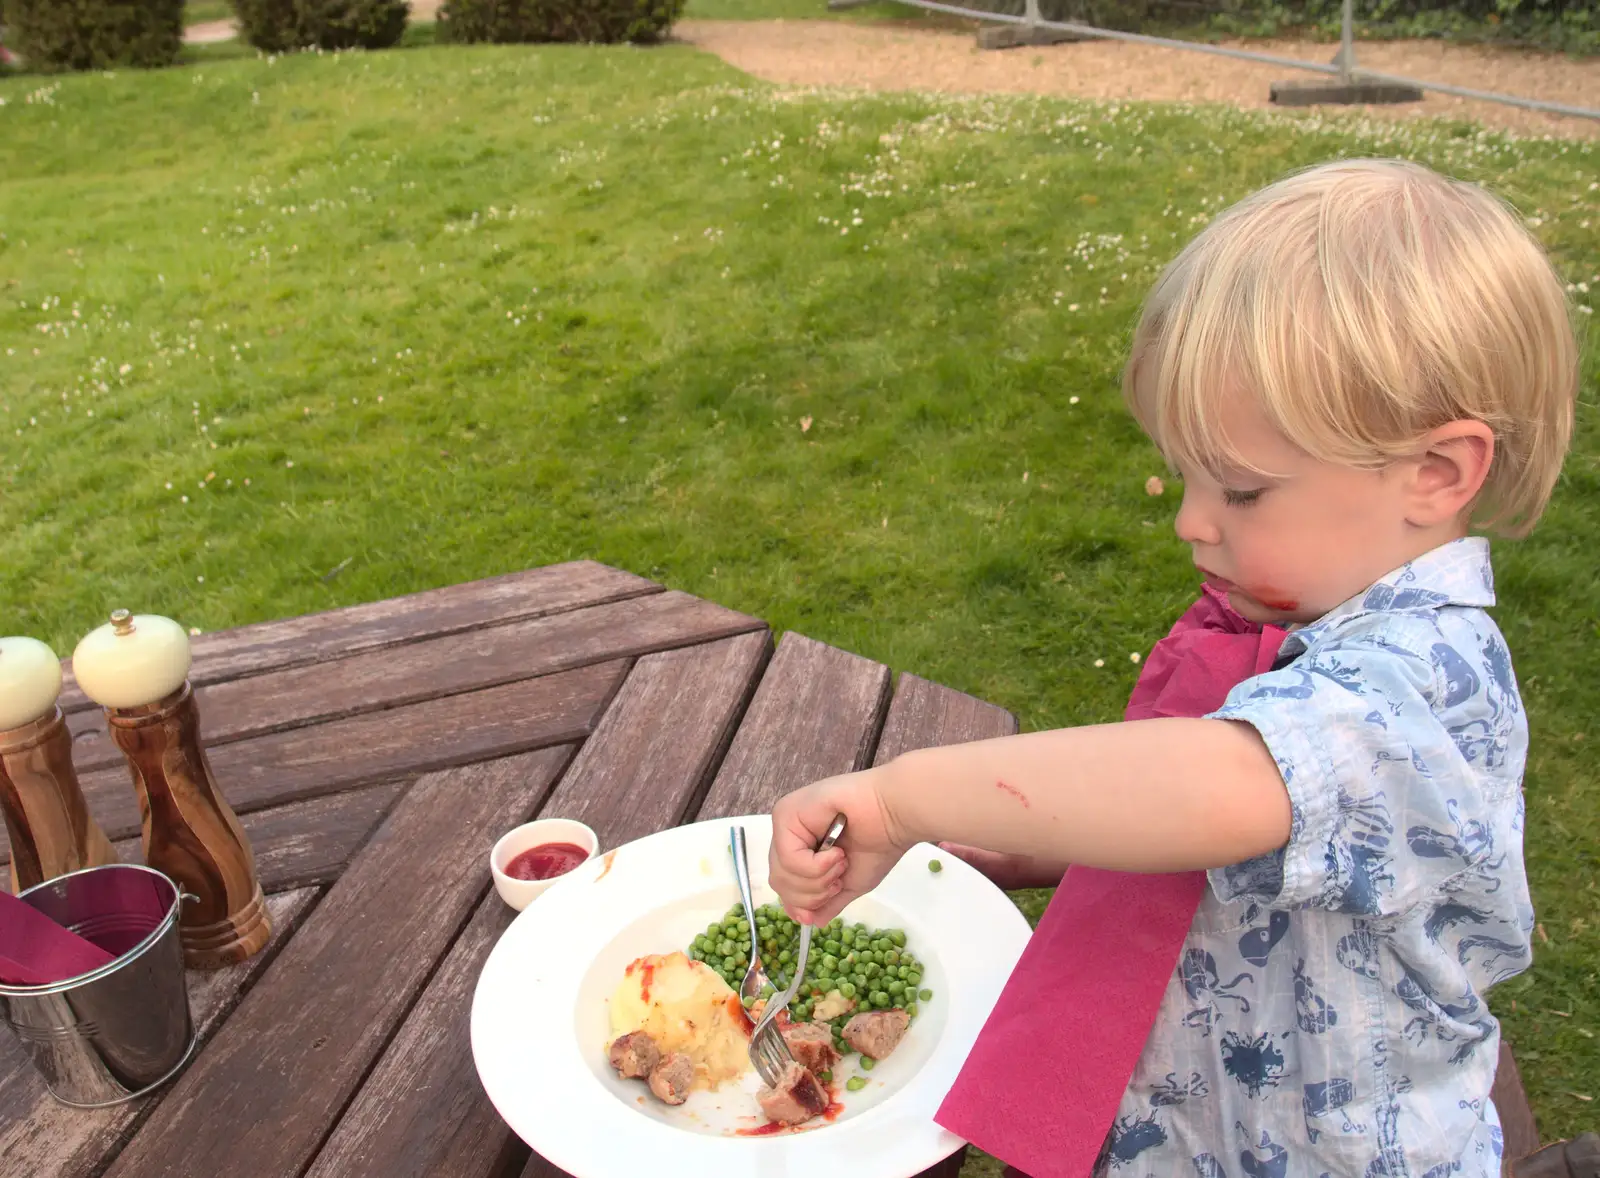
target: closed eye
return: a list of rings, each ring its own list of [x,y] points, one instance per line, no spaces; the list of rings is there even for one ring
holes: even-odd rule
[[[1265,488],[1261,488],[1249,490],[1236,490],[1229,488],[1223,488],[1222,495],[1224,503],[1230,506],[1247,506],[1256,503],[1264,492]]]

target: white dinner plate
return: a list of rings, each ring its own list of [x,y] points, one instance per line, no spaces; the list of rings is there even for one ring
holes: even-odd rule
[[[640,956],[681,950],[738,901],[728,841],[733,823],[745,826],[756,905],[776,901],[766,882],[771,819],[757,816],[709,821],[661,832],[597,857],[562,879],[516,918],[494,947],[480,975],[471,1011],[471,1045],[482,1086],[505,1121],[538,1155],[578,1178],[833,1178],[912,1178],[964,1144],[932,1120],[1030,936],[1029,925],[1005,894],[969,866],[925,843],[913,848],[874,892],[850,905],[844,918],[876,928],[900,928],[924,968],[921,986],[934,992],[894,1054],[870,1072],[856,1072],[859,1055],[834,1073],[841,1111],[835,1120],[772,1136],[737,1135],[762,1123],[753,1095],[760,1082],[753,1075],[673,1109],[652,1098],[640,1082],[620,1079],[608,1064],[609,1000],[629,963]],[[843,1081],[858,1073],[868,1080],[864,1090],[848,1092]]]

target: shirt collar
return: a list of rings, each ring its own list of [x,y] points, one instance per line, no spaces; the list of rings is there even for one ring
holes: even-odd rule
[[[1340,621],[1365,614],[1459,606],[1485,608],[1496,604],[1488,540],[1480,536],[1460,538],[1435,548],[1380,578],[1377,582],[1304,627],[1291,631],[1284,645],[1307,649],[1312,635]]]

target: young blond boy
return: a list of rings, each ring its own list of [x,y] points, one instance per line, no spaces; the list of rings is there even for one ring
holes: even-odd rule
[[[1473,527],[1523,535],[1544,511],[1571,438],[1578,355],[1562,287],[1545,255],[1510,209],[1483,190],[1401,161],[1331,163],[1287,178],[1230,208],[1181,252],[1158,281],[1136,332],[1124,384],[1131,410],[1185,482],[1176,528],[1200,572],[1245,618],[1290,629],[1273,670],[1240,683],[1212,716],[1065,729],[910,753],[883,767],[821,781],[785,797],[775,809],[771,882],[794,914],[822,922],[877,883],[914,842],[959,839],[1009,883],[1057,879],[1069,863],[1144,873],[1206,868],[1210,883],[1107,1142],[1100,1169],[1130,1176],[1499,1175],[1503,1140],[1491,1100],[1499,1028],[1483,997],[1489,986],[1528,967],[1533,918],[1521,853],[1527,726],[1505,641],[1485,610],[1495,603],[1488,544]],[[810,849],[837,811],[850,819],[841,846],[819,855]]]

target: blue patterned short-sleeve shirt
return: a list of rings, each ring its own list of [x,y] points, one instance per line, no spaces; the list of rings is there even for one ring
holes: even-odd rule
[[[1523,774],[1528,731],[1505,641],[1483,609],[1494,602],[1487,542],[1468,537],[1427,553],[1287,638],[1274,669],[1237,685],[1215,717],[1246,723],[1257,729],[1277,762],[1292,803],[1291,838],[1280,852],[1214,871],[1109,1138],[1098,1171],[1121,1178],[1344,1178],[1499,1178],[1503,1142],[1490,1096],[1498,1052],[1499,1026],[1485,1004],[1486,989],[1528,967],[1533,916],[1523,865]]]

